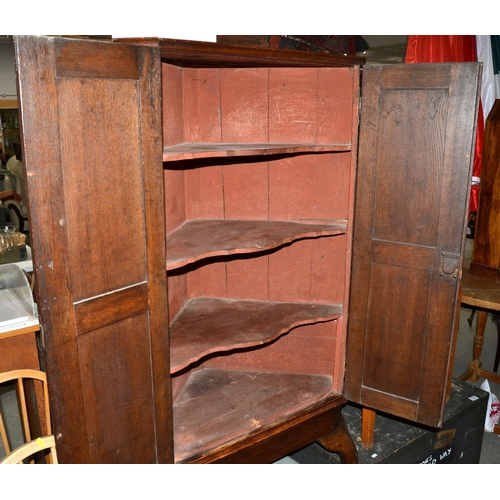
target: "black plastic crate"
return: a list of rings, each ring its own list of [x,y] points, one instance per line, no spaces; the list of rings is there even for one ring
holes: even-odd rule
[[[366,450],[361,446],[361,408],[355,405],[347,404],[342,412],[358,450],[359,463],[364,464],[386,463],[415,464],[459,463],[466,464],[479,463],[484,432],[484,425],[488,401],[488,393],[465,382],[454,380],[449,401],[445,407],[444,424],[440,430],[416,425],[400,419],[382,414],[376,415],[374,443],[372,449]],[[340,463],[338,455],[328,452],[316,443],[293,454],[291,458],[300,463],[306,464],[321,463]]]

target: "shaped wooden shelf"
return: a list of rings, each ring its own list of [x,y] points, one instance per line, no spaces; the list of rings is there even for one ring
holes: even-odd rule
[[[347,229],[347,221],[337,221],[330,223],[306,223],[291,221],[248,220],[195,220],[186,222],[167,237],[167,270],[173,270],[208,257],[252,253],[275,248],[299,239],[345,234]]]
[[[210,455],[223,447],[235,442],[251,438],[252,434],[265,433],[268,426],[280,421],[280,417],[299,413],[325,399],[338,399],[340,405],[343,397],[331,393],[332,378],[327,376],[271,373],[208,369],[202,369],[192,374],[174,404],[175,463],[211,461]]]
[[[172,146],[165,147],[163,150],[163,161],[166,162],[199,158],[222,157],[234,157],[238,156],[290,154],[305,153],[332,152],[349,152],[351,149],[351,143],[341,144],[319,144],[313,143],[303,144],[273,143],[249,143],[245,144],[237,143],[183,143]]]
[[[172,323],[170,327],[171,373],[177,372],[210,353],[227,351],[238,348],[257,346],[273,340],[297,326],[333,320],[342,315],[342,304],[284,303],[267,301],[235,300],[199,297],[188,301]]]

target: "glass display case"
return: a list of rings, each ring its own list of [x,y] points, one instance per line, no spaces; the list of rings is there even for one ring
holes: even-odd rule
[[[14,329],[28,327],[38,323],[38,315],[30,284],[25,273],[15,264],[0,265],[0,334]]]

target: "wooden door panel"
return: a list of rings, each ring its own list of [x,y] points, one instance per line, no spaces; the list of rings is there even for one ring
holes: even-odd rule
[[[162,163],[160,55],[157,49],[101,42],[42,37],[18,36],[16,40],[16,60],[19,82],[19,94],[34,267],[38,288],[37,301],[45,341],[44,358],[50,387],[53,424],[60,461],[64,463],[121,462],[173,462],[165,260],[165,236]]]
[[[365,374],[363,380],[364,385],[378,391],[397,394],[407,399],[414,400],[418,399],[421,375],[408,372],[408,366],[417,366],[422,364],[423,345],[420,340],[425,333],[426,321],[426,312],[428,308],[428,293],[431,277],[427,272],[399,266],[390,266],[373,263],[371,272],[370,293],[368,308],[367,330],[364,365]],[[399,292],[409,286],[415,291],[410,297]],[[400,311],[406,311],[403,316]],[[383,334],[390,331],[389,335]]]
[[[123,321],[95,330],[92,334],[80,335],[77,340],[82,387],[85,404],[85,416],[89,440],[89,463],[137,463],[137,457],[150,457],[150,461],[155,461],[154,451],[155,447],[154,434],[143,430],[154,428],[153,399],[150,371],[149,340],[146,335],[137,334],[148,330],[148,319],[147,314],[131,316]],[[127,434],[122,430],[127,428]]]
[[[441,185],[441,171],[445,129],[444,124],[447,99],[445,91],[441,89],[424,91],[411,89],[403,91],[393,90],[381,94],[380,98],[379,163],[385,167],[377,170],[377,178],[375,206],[374,237],[378,240],[398,241],[414,245],[422,245],[434,247],[436,242],[438,204]],[[417,135],[408,141],[408,130],[425,130],[425,134]],[[408,200],[408,188],[420,194]],[[404,204],[405,210],[399,209]]]
[[[345,389],[346,398],[368,407],[437,427],[441,424],[450,363],[469,198],[473,144],[477,114],[477,92],[480,70],[479,64],[424,64],[364,68],[358,173],[357,179],[347,363]]]
[[[71,268],[74,299],[81,300],[146,280],[145,238],[145,223],[142,211],[129,209],[141,205],[143,194],[142,180],[138,173],[141,169],[141,152],[139,115],[130,113],[131,107],[137,109],[140,96],[137,80],[86,79],[60,78],[57,80],[60,128],[66,132],[60,137],[61,161],[65,166],[63,176],[63,192],[82,193],[78,199],[69,196],[64,199],[67,218],[68,250]],[[110,237],[117,226],[129,224],[129,238],[138,241],[133,245],[124,244],[122,239]],[[122,136],[121,141],[109,140],[115,135],[111,131],[118,127]],[[85,274],[80,271],[81,262],[89,262]],[[89,217],[95,207],[103,207],[102,216],[96,209],[94,217]],[[120,189],[116,189],[116,182],[120,181]],[[128,269],[127,273],[122,272],[125,265]],[[120,173],[118,179],[116,173],[117,169]]]

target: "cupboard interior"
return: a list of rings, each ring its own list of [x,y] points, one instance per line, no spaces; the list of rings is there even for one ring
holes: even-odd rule
[[[164,170],[167,246],[167,272],[174,421],[175,460],[179,462],[221,445],[315,403],[333,392],[342,393],[346,324],[344,313],[347,307],[354,163],[353,134],[354,73],[352,68],[194,68],[162,63]]]

